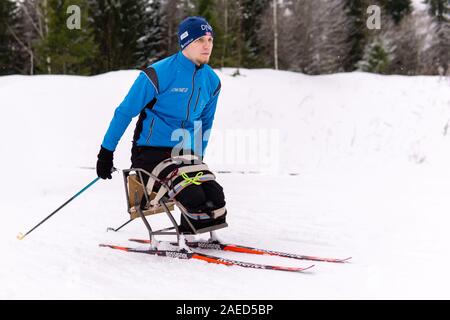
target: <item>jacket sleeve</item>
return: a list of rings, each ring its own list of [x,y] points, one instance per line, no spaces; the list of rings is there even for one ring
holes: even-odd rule
[[[156,91],[154,86],[144,72],[141,72],[133,84],[125,98],[115,110],[113,118],[110,123],[109,127],[104,137],[102,144],[103,147],[111,151],[115,151],[118,143],[132,119],[134,117],[138,115],[151,100],[155,97]]]
[[[210,100],[206,105],[203,111],[201,116],[202,124],[202,132],[204,136],[202,140],[202,155],[204,158],[205,151],[209,140],[210,132],[213,122],[216,110],[216,108],[221,87],[220,81]]]

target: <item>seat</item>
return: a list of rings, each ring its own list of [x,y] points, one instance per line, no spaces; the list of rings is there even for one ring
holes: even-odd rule
[[[135,174],[131,174],[127,176],[128,194],[128,210],[131,219],[135,219],[141,216],[136,208],[141,205],[141,201],[145,195],[146,190],[144,185],[140,181],[139,177]],[[149,201],[147,201],[147,207],[141,209],[144,216],[147,216],[165,212],[165,209],[159,204],[153,205],[151,206]],[[168,201],[166,204],[169,210],[173,211],[175,207],[175,203],[172,201]],[[156,193],[152,192],[149,197],[150,201],[151,200],[155,199]]]
[[[157,177],[153,172],[151,173],[139,168],[123,169],[123,175],[125,187],[125,191],[127,202],[127,209],[130,216],[129,220],[117,228],[109,228],[106,230],[111,230],[116,232],[136,218],[141,218],[149,234],[150,246],[154,248],[158,243],[154,238],[155,235],[176,235],[178,243],[182,243],[182,239],[178,224],[172,214],[176,206],[180,211],[181,215],[188,219],[188,213],[181,203],[179,203],[171,193],[173,191],[164,180]],[[173,226],[158,230],[153,230],[146,216],[154,215],[165,212]],[[190,230],[189,234],[196,234],[208,232],[212,233],[215,230],[227,227],[226,221],[217,225],[203,226],[198,229],[192,223],[188,221],[187,225]],[[145,181],[144,177],[149,177],[152,181],[152,187],[156,182],[160,186],[158,192],[153,192],[153,186],[150,195],[148,191],[149,186],[142,183],[142,181]],[[164,187],[166,191],[161,191]]]

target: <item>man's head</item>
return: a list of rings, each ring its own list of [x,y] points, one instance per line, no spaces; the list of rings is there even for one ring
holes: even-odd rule
[[[195,16],[193,17],[188,17],[180,23],[178,30],[178,37],[180,46],[185,56],[198,65],[208,63],[212,51],[214,34],[212,28],[204,18]]]

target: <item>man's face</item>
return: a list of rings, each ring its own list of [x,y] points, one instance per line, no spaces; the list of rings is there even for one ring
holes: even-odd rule
[[[212,52],[213,46],[213,40],[212,36],[206,35],[197,39],[186,47],[183,52],[187,57],[197,65],[204,64],[208,63]]]

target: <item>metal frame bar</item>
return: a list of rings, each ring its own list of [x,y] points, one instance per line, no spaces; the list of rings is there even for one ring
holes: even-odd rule
[[[180,211],[186,220],[189,226],[194,234],[210,232],[212,238],[212,231],[226,227],[227,223],[222,224],[201,229],[196,229],[190,221],[183,205],[174,198],[169,198],[165,196],[159,200],[159,204],[162,206],[173,226],[155,231],[151,228],[150,224],[143,212],[141,207],[137,192],[135,194],[135,202],[133,207],[130,203],[130,197],[128,189],[128,179],[127,179],[131,172],[135,172],[138,176],[141,182],[144,180],[141,174],[145,174],[150,178],[152,178],[163,186],[170,190],[170,189],[166,183],[153,174],[141,168],[122,169],[124,185],[128,213],[131,213],[131,209],[134,207],[141,218],[149,234],[149,239],[152,247],[154,244],[154,235],[176,235],[178,243],[180,240],[180,234],[177,223],[170,210],[167,205],[167,201],[173,201]],[[148,194],[146,186],[142,183],[143,193],[147,202],[145,206],[150,206],[150,195]],[[117,231],[135,219],[131,219],[116,229],[108,228],[108,230]],[[176,231],[168,232],[171,230],[175,230]]]

